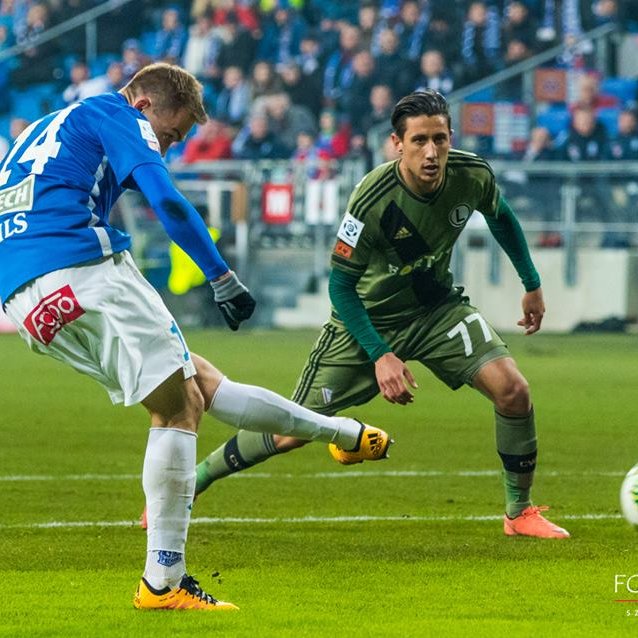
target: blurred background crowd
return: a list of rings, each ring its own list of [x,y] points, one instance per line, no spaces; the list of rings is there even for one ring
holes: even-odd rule
[[[94,94],[121,88],[142,65],[158,60],[182,64],[202,81],[210,121],[172,152],[168,161],[196,162],[230,158],[253,159],[363,157],[370,164],[393,155],[388,143],[389,116],[396,100],[406,93],[428,87],[447,94],[562,43],[576,42],[583,33],[609,22],[619,23],[624,31],[638,33],[638,0],[184,0],[167,3],[138,0],[122,5],[97,21],[97,55],[87,63],[85,29],[76,28],[0,61],[0,154],[25,126],[45,112]],[[553,73],[561,72],[570,88],[543,113],[521,107],[528,126],[522,142],[495,143],[493,131],[476,131],[476,150],[487,156],[575,161],[609,159],[638,159],[637,90],[635,77],[619,77],[614,55],[603,71],[594,68],[592,43],[584,40],[544,65]],[[2,0],[0,4],[0,52],[18,44],[28,44],[50,28],[102,3],[95,0]],[[521,77],[497,85],[474,100],[481,106],[523,103]]]

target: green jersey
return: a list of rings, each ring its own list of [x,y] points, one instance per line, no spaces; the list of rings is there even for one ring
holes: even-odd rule
[[[427,197],[417,195],[406,186],[399,173],[398,160],[381,165],[366,175],[355,188],[348,204],[348,208],[337,234],[338,238],[331,259],[332,267],[358,277],[357,291],[373,324],[380,327],[404,323],[428,312],[443,301],[453,290],[453,278],[449,267],[453,246],[475,209],[488,216],[496,216],[500,197],[493,173],[486,161],[471,153],[451,149],[442,185]]]

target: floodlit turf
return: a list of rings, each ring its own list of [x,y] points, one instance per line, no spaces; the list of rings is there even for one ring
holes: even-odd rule
[[[146,636],[301,637],[596,636],[629,636],[638,632],[638,603],[613,602],[638,596],[624,588],[613,591],[616,574],[638,575],[638,535],[618,517],[618,491],[623,474],[638,460],[638,336],[592,336],[562,337],[542,335],[510,338],[511,348],[532,386],[541,448],[534,500],[553,506],[548,516],[573,532],[568,541],[540,541],[502,536],[502,497],[490,404],[468,388],[454,394],[413,363],[420,386],[415,404],[404,408],[376,401],[352,413],[387,428],[397,438],[388,461],[342,469],[331,460],[324,445],[314,444],[215,485],[195,505],[188,547],[188,567],[214,595],[240,605],[238,613],[139,612],[132,609],[132,596],[144,562],[145,536],[133,523],[144,504],[139,477],[146,438],[146,417],[142,408],[114,408],[98,385],[45,358],[30,354],[17,337],[0,335],[2,414],[0,430],[0,636]],[[192,350],[205,355],[235,380],[261,384],[289,395],[315,332],[238,332],[187,333]],[[232,434],[232,430],[205,417],[200,434],[199,458]]]

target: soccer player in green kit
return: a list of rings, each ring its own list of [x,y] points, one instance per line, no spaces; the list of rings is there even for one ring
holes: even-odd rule
[[[366,403],[380,392],[387,401],[401,405],[411,404],[416,383],[405,361],[420,361],[453,390],[467,384],[485,395],[494,404],[497,448],[503,464],[506,501],[504,521],[504,534],[558,539],[569,537],[569,533],[547,520],[529,499],[537,453],[534,413],[527,382],[518,369],[504,342],[459,288],[454,287],[449,266],[453,246],[474,210],[482,212],[491,232],[510,259],[526,288],[522,300],[523,317],[518,323],[528,335],[539,331],[545,310],[540,279],[531,260],[523,232],[506,200],[501,196],[489,165],[480,156],[451,149],[451,122],[446,101],[439,93],[429,90],[408,95],[399,101],[392,114],[393,141],[401,158],[373,169],[354,189],[334,247],[329,287],[333,308],[299,378],[292,400],[321,413],[332,415],[348,407]],[[307,443],[295,438],[242,431],[198,465],[196,494],[204,490],[215,480]],[[332,456],[344,465],[362,461],[356,454],[329,445]]]

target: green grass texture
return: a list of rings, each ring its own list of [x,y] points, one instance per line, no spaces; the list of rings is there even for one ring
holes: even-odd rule
[[[144,504],[140,476],[149,420],[143,407],[114,407],[98,384],[49,359],[31,353],[16,335],[0,335],[0,581],[0,636],[317,637],[586,637],[629,636],[638,633],[638,593],[614,583],[638,573],[637,533],[619,516],[618,493],[624,473],[638,461],[638,337],[627,335],[508,336],[512,353],[530,383],[537,416],[539,460],[533,496],[536,503],[552,506],[547,517],[570,530],[573,538],[559,541],[504,537],[502,530],[503,494],[495,445],[492,406],[469,387],[452,392],[416,363],[409,364],[420,386],[411,406],[391,405],[379,398],[347,413],[391,431],[396,441],[388,461],[343,467],[330,460],[325,444],[312,444],[214,484],[195,504],[187,548],[187,567],[209,592],[242,608],[236,613],[140,612],[132,608],[132,598],[145,561],[145,535],[135,523]],[[288,397],[316,335],[313,331],[244,331],[234,334],[225,331],[187,332],[190,349],[208,358],[233,380],[266,386]],[[198,460],[235,433],[233,429],[205,415],[199,431]],[[638,591],[638,575],[629,585]]]

